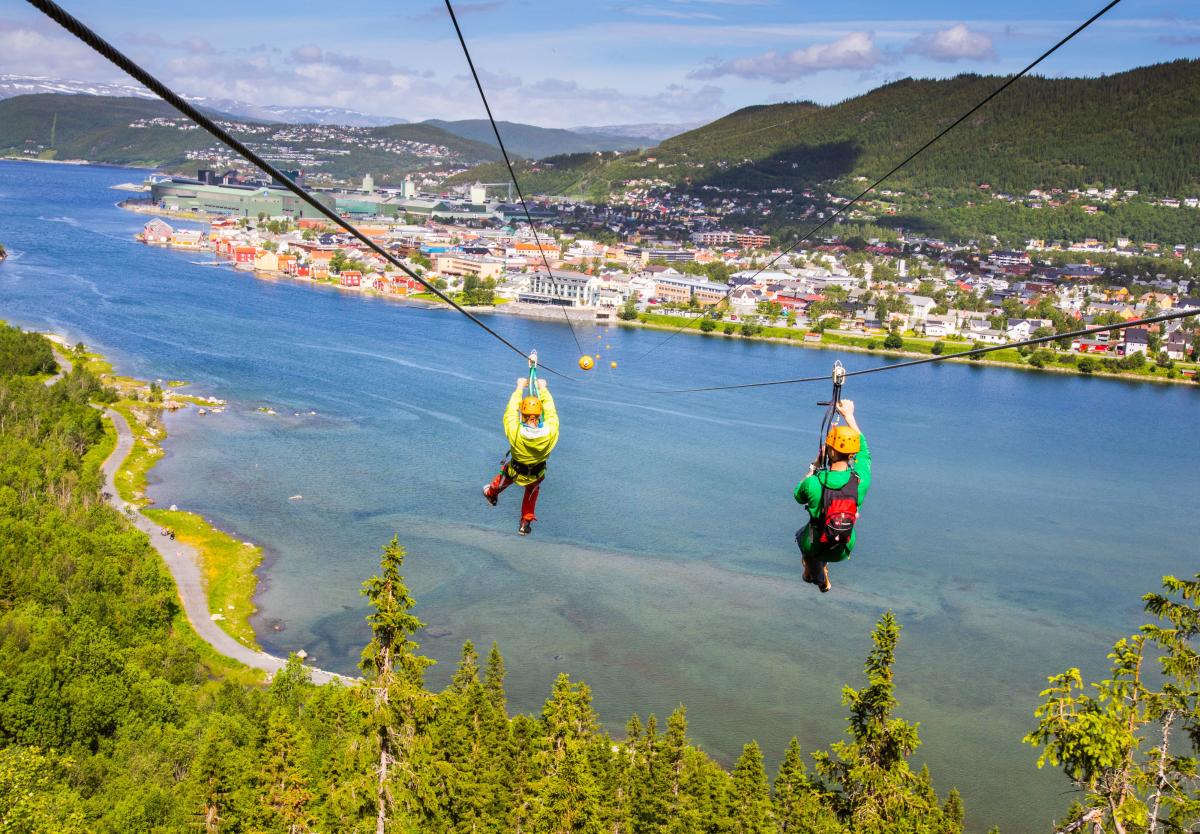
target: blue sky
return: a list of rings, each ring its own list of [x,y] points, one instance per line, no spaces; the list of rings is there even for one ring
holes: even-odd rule
[[[1102,6],[1103,0],[972,2],[941,0],[845,0],[839,4],[786,0],[460,0],[455,6],[498,118],[556,127],[707,120],[747,105],[801,99],[831,104],[900,77],[945,77],[964,72],[1007,74],[1020,68]],[[442,4],[433,0],[332,2],[249,0],[179,4],[144,0],[63,0],[64,6],[185,94],[296,106],[333,106],[408,118],[476,118],[484,115]],[[1107,74],[1163,60],[1200,56],[1200,5],[1193,0],[1124,0],[1113,11],[1039,68],[1047,76]],[[112,82],[123,77],[19,0],[0,0],[0,74],[38,75]]]

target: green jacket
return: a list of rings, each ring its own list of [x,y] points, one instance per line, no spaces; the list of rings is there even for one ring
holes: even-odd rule
[[[866,439],[862,437],[860,450],[854,458],[852,469],[836,471],[820,471],[803,479],[794,490],[795,500],[807,509],[810,522],[803,531],[799,540],[802,551],[807,555],[815,552],[811,522],[819,518],[823,488],[839,489],[845,486],[850,479],[852,470],[859,477],[858,503],[860,508],[871,485],[871,455]],[[832,550],[821,552],[822,561],[840,561],[847,558],[855,547],[857,528],[845,544]]]
[[[531,427],[524,424],[520,414],[520,403],[524,395],[523,390],[515,390],[511,396],[505,411],[503,421],[506,436],[511,448],[511,457],[522,464],[535,465],[546,461],[559,439],[559,419],[553,398],[547,390],[540,391],[538,395],[543,405],[542,426]],[[520,486],[535,482],[535,478],[519,475],[514,479]]]

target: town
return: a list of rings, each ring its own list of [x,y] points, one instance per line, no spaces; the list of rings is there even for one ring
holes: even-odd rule
[[[1200,282],[1191,277],[1197,247],[1095,241],[1063,242],[1029,241],[1024,249],[956,243],[859,224],[830,225],[827,235],[786,252],[763,229],[733,227],[722,214],[744,216],[746,206],[724,196],[724,213],[695,198],[674,199],[652,183],[628,183],[623,198],[607,206],[547,199],[529,206],[536,229],[531,229],[508,184],[478,183],[439,190],[410,177],[398,188],[380,189],[367,174],[359,187],[315,191],[321,203],[352,220],[372,241],[403,260],[417,275],[466,304],[492,307],[497,313],[674,327],[695,323],[697,333],[797,341],[804,345],[942,354],[1132,320],[1161,312],[1200,309]],[[408,299],[436,301],[422,286],[275,184],[206,168],[195,178],[153,176],[147,183],[149,198],[125,202],[127,208],[208,221],[207,231],[178,229],[156,216],[138,237],[146,243],[208,252],[240,269]],[[1169,380],[1195,379],[1200,337],[1192,318],[1081,339],[1049,341],[1045,349],[993,353],[997,360],[1069,371],[1134,373]],[[1081,192],[1061,199],[1127,199],[1130,195]],[[838,200],[826,194],[825,207],[809,212],[820,219]]]

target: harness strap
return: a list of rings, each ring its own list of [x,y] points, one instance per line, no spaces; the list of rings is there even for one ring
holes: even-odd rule
[[[528,464],[518,461],[512,457],[511,449],[502,465],[505,471],[512,477],[518,476],[525,477],[540,478],[544,477],[547,467],[547,462],[543,461],[537,464]]]

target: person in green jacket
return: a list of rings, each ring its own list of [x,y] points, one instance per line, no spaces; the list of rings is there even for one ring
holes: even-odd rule
[[[846,538],[830,536],[825,529],[823,498],[827,491],[831,494],[853,492],[849,486],[853,478],[857,480],[857,492],[852,496],[860,507],[871,485],[871,453],[855,419],[854,402],[842,399],[837,405],[837,412],[843,417],[846,425],[833,427],[829,432],[821,457],[810,467],[808,475],[794,489],[795,500],[807,508],[809,523],[795,534],[803,556],[804,581],[817,585],[823,593],[831,589],[827,564],[846,560],[856,545],[856,531],[852,529]],[[818,469],[822,458],[827,461],[827,465]]]
[[[537,380],[537,393],[531,391],[526,395],[529,379],[522,377],[517,380],[517,386],[511,395],[504,413],[503,424],[510,448],[498,474],[483,490],[484,497],[492,506],[496,506],[499,494],[514,482],[524,487],[519,535],[531,534],[541,483],[545,476],[547,460],[559,438],[559,419],[554,401],[544,380]]]

